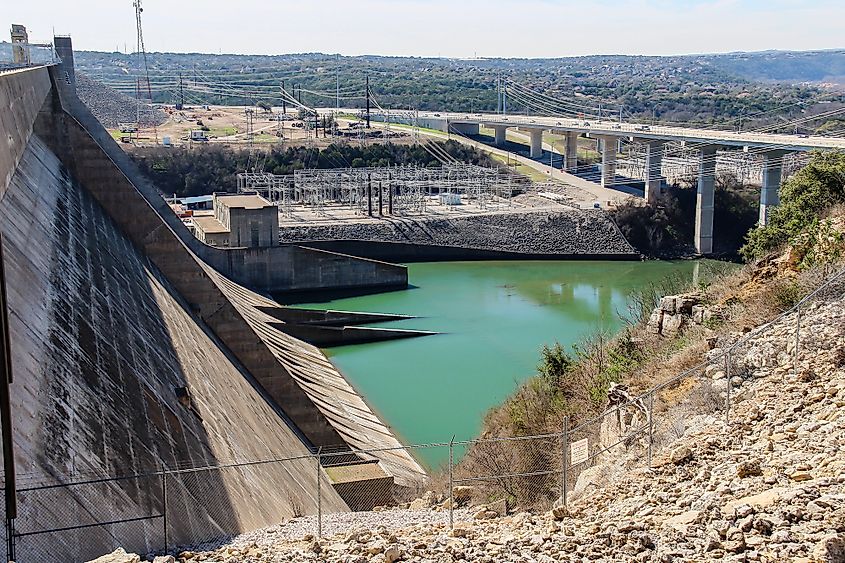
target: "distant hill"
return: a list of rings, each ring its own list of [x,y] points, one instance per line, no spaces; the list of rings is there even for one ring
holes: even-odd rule
[[[836,82],[845,85],[845,49],[821,51],[797,52],[774,51],[755,53],[742,53],[713,56],[714,64],[726,73],[750,80],[794,82]]]
[[[281,105],[280,85],[310,106],[334,106],[339,81],[341,107],[363,107],[366,76],[377,102],[385,107],[431,110],[496,111],[498,79],[509,80],[508,111],[555,114],[618,115],[621,107],[623,117],[709,124],[742,121],[750,126],[777,123],[756,117],[786,106],[793,112],[831,110],[816,103],[823,94],[826,102],[845,103],[845,96],[831,97],[828,83],[845,84],[845,50],[802,52],[771,52],[661,56],[604,55],[541,59],[453,59],[375,56],[338,57],[320,53],[261,55],[150,53],[148,59],[152,94],[155,102],[174,103],[184,96],[185,104],[254,104],[260,101]],[[84,51],[75,53],[78,69],[111,87],[134,96],[138,57],[132,54]],[[0,45],[0,56],[10,51],[9,43]]]

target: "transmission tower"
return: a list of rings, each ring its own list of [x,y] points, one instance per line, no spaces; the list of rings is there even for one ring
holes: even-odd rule
[[[254,150],[254,110],[251,108],[246,108],[244,112],[246,120],[246,131],[249,157],[249,164],[251,164]]]
[[[141,0],[135,0],[133,6],[135,9],[136,22],[137,42],[138,68],[138,77],[136,81],[137,113],[136,117],[137,121],[136,128],[140,132],[141,122],[141,108],[142,72],[143,74],[143,79],[146,83],[146,91],[151,105],[152,103],[152,98],[147,59],[143,37],[141,15],[143,11],[141,4]],[[158,140],[156,129],[156,141]]]

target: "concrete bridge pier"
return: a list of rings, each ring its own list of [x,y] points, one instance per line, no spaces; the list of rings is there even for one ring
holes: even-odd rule
[[[662,169],[662,163],[664,143],[660,141],[647,141],[646,146],[645,165],[646,169],[645,188],[644,199],[648,205],[653,205],[661,192],[663,182]]]
[[[696,206],[696,215],[694,244],[698,254],[711,254],[713,250],[713,229],[715,186],[716,154],[717,149],[716,145],[707,145],[701,149],[698,173],[698,186]]]
[[[504,146],[506,143],[506,133],[508,128],[505,126],[493,126],[494,134],[494,145],[500,147]]]
[[[578,165],[577,160],[577,141],[579,136],[577,132],[567,132],[565,136],[565,147],[564,151],[565,155],[565,169],[569,172],[576,173]]]
[[[529,129],[530,137],[530,158],[538,158],[542,157],[543,152],[542,141],[542,137],[543,129]]]
[[[461,135],[468,136],[477,136],[479,133],[479,123],[449,123],[449,128],[451,131]]]
[[[602,143],[601,187],[612,187],[616,176],[616,163],[618,147],[618,138],[614,136],[604,136],[600,137]]]
[[[775,151],[768,151],[763,154],[763,163],[762,186],[759,209],[759,219],[758,224],[763,226],[767,225],[770,209],[779,205],[779,190],[782,180],[782,159],[788,152],[777,150]]]

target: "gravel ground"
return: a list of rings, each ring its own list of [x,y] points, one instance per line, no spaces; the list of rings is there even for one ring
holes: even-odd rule
[[[490,214],[449,218],[386,218],[382,221],[326,225],[281,227],[281,241],[286,243],[330,240],[366,240],[423,244],[538,254],[635,254],[634,250],[621,234],[611,219],[602,210],[585,210],[565,209],[560,211],[527,211],[502,214]]]
[[[415,510],[397,508],[377,511],[324,514],[322,520],[322,532],[324,537],[331,537],[346,534],[353,530],[374,530],[378,528],[384,528],[388,530],[397,530],[419,525],[434,525],[438,524],[449,525],[449,510],[436,511],[431,509]],[[300,540],[308,535],[317,536],[317,516],[306,516],[292,519],[284,523],[242,534],[230,539],[206,543],[192,547],[192,551],[212,551],[223,546],[239,548],[254,545],[261,547],[272,546],[280,541],[291,540]],[[453,518],[457,522],[471,519],[471,513],[466,509],[456,509]]]
[[[76,76],[78,97],[84,102],[105,128],[115,128],[121,123],[135,123],[137,119],[137,104],[136,100],[91,78],[84,74],[77,72]],[[165,121],[167,117],[165,113],[147,106],[142,106],[141,119],[143,125],[159,125]]]

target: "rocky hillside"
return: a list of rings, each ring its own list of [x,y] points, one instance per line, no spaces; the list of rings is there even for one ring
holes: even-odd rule
[[[717,559],[736,561],[845,561],[845,299],[841,286],[802,311],[798,370],[793,373],[794,314],[778,322],[735,354],[730,383],[720,369],[707,369],[693,382],[698,386],[720,382],[733,388],[729,423],[720,408],[665,412],[655,416],[664,421],[685,412],[681,436],[667,442],[655,453],[652,468],[645,467],[641,455],[632,447],[630,457],[607,456],[603,464],[582,473],[567,510],[558,505],[550,512],[502,514],[501,507],[477,506],[455,512],[455,529],[450,531],[443,507],[419,511],[426,501],[411,505],[418,510],[395,510],[344,516],[343,526],[325,529],[329,536],[319,541],[306,532],[313,529],[300,518],[234,540],[213,550],[180,552],[179,561],[279,562],[310,561],[364,562],[424,561],[541,562],[597,560],[636,561],[697,561]],[[733,344],[728,336],[719,346]],[[672,408],[683,409],[684,400]]]
[[[408,243],[533,254],[588,255],[636,255],[635,251],[603,211],[591,209],[573,209],[561,207],[541,210],[524,210],[513,212],[499,212],[456,217],[415,219],[411,218],[392,218],[382,221],[365,221],[353,223],[309,226],[288,226],[280,228],[280,237],[283,243],[303,243],[332,240],[357,240]]]
[[[89,108],[102,125],[108,129],[116,128],[122,123],[134,124],[138,119],[138,104],[136,100],[82,73],[76,74],[78,96]],[[140,121],[143,126],[159,125],[165,121],[167,117],[165,113],[146,104],[141,104]]]

